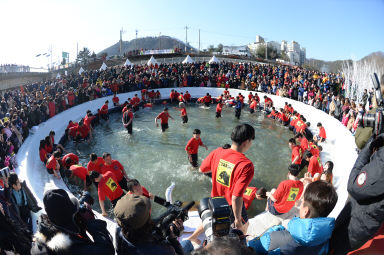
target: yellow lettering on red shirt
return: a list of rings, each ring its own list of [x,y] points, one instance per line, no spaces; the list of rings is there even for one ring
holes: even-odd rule
[[[106,183],[106,184],[113,193],[116,189],[117,187],[117,185],[112,178],[109,178]]]
[[[231,185],[231,177],[235,164],[229,162],[222,159],[220,159],[217,170],[216,176],[216,180],[218,183],[227,187],[230,187]]]
[[[288,201],[295,201],[297,196],[299,192],[299,188],[295,188],[291,187],[289,193],[287,200]]]

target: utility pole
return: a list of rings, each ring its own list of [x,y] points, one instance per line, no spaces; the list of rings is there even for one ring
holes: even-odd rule
[[[136,34],[135,46],[135,50],[139,50],[137,48],[137,40],[138,30],[137,29],[135,30]]]
[[[187,32],[189,28],[190,27],[185,26],[186,34],[185,47],[185,54],[187,51]]]
[[[161,31],[159,34],[159,50],[161,50]]]
[[[120,53],[120,57],[122,54],[122,39],[123,27],[120,31],[120,42],[119,40],[120,44],[120,52],[119,50]]]
[[[268,52],[268,42],[266,42],[266,60],[268,60],[268,56],[267,58],[268,54],[267,56]]]
[[[199,31],[199,42],[198,53],[200,53],[200,28]]]

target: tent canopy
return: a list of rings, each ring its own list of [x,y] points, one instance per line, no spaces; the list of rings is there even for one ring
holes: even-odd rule
[[[124,64],[124,66],[132,66],[133,65],[128,58],[127,58]]]
[[[79,72],[79,76],[80,75],[84,72],[86,71],[81,67],[79,70],[78,74]]]
[[[214,63],[219,63],[220,62],[218,58],[215,56],[214,56],[209,60],[209,64]]]
[[[158,64],[157,60],[152,56],[151,57],[148,61],[147,64],[149,66],[153,65]]]
[[[100,68],[100,71],[105,71],[107,69],[107,65],[103,62],[103,63]]]
[[[187,56],[182,62],[183,64],[188,63],[194,63],[194,61],[188,54]]]
[[[214,63],[220,63],[219,59],[215,56],[214,56],[209,60],[209,64]]]

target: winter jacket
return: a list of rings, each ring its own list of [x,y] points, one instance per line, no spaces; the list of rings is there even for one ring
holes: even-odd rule
[[[134,245],[126,239],[122,233],[119,227],[116,230],[115,240],[116,242],[116,253],[119,255],[127,255],[125,254],[134,255],[155,255],[159,254],[164,255],[182,255],[183,251],[181,245],[176,239],[172,239],[157,243],[155,242],[147,243],[139,245]]]
[[[334,254],[345,254],[349,251],[357,249],[374,236],[384,221],[384,156],[384,146],[372,154],[371,142],[364,147],[360,153],[350,174],[348,184],[349,199],[337,219],[334,233],[331,240],[331,244]],[[384,138],[384,134],[379,135]]]
[[[313,218],[303,219],[295,217],[288,223],[288,227],[286,230],[282,225],[275,226],[271,228],[259,238],[256,238],[248,242],[248,246],[252,247],[259,254],[271,254],[276,255],[280,254],[305,255],[309,254],[318,255],[327,254],[328,250],[329,242],[334,226],[335,218]]]
[[[49,222],[46,215],[42,215],[38,226],[39,230],[35,235],[32,245],[31,254],[34,255],[51,255],[55,254],[62,255],[75,255],[80,254],[99,255],[114,255],[115,253],[111,237],[106,227],[106,222],[101,220],[91,220],[87,221],[87,232],[93,237],[93,241],[86,237],[67,232],[54,226],[53,224]]]
[[[22,188],[21,190],[25,195],[22,196],[23,200],[26,199],[26,201],[24,201],[28,207],[30,211],[37,213],[41,208],[39,207],[35,198],[27,186],[25,181],[24,181],[20,183]],[[14,210],[15,210],[19,217],[20,217],[20,209],[17,205],[15,197],[12,194],[12,189],[10,188],[8,189],[7,190],[9,199],[11,203]]]

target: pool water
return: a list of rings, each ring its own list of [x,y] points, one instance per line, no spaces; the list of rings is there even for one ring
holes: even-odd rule
[[[192,104],[187,107],[189,120],[188,124],[182,124],[179,111],[170,107],[169,113],[175,120],[169,119],[169,129],[163,134],[160,127],[156,128],[154,121],[156,116],[162,111],[162,106],[154,106],[152,110],[147,109],[136,111],[133,123],[133,135],[128,134],[121,121],[122,113],[111,114],[108,122],[103,121],[94,128],[92,140],[88,143],[77,143],[69,142],[66,146],[67,150],[79,155],[81,165],[86,166],[89,160],[89,154],[95,152],[99,157],[105,152],[111,153],[113,159],[118,160],[125,168],[130,178],[135,178],[152,193],[161,197],[165,197],[165,190],[173,182],[177,183],[172,195],[173,200],[179,200],[184,202],[197,201],[210,195],[211,187],[211,179],[190,166],[185,149],[185,145],[192,136],[192,132],[196,128],[201,129],[201,138],[204,144],[208,146],[208,152],[204,147],[199,147],[199,164],[213,150],[227,143],[231,144],[230,135],[233,128],[240,123],[249,123],[255,128],[256,137],[246,155],[254,163],[255,169],[254,177],[250,185],[256,187],[275,188],[287,175],[287,168],[290,162],[290,151],[288,147],[288,140],[291,136],[289,130],[272,120],[265,117],[263,113],[259,112],[251,114],[244,110],[239,121],[234,117],[234,109],[224,107],[221,118],[215,119],[215,105],[208,109]],[[266,200],[254,201],[248,211],[249,217],[252,217],[265,209]],[[98,206],[97,190],[92,186],[90,191],[95,199],[95,209],[100,211]],[[154,216],[165,210],[155,204],[152,212]],[[74,194],[78,194],[81,188],[69,183],[69,187]],[[110,208],[110,204],[106,203],[106,208]]]

